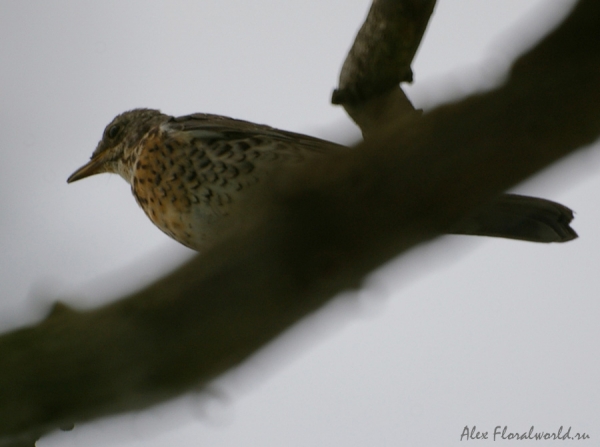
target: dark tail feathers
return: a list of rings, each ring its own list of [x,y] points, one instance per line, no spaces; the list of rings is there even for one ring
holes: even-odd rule
[[[573,218],[573,211],[558,203],[539,198],[509,194],[504,194],[484,208],[460,222],[452,233],[457,234],[488,236],[515,239],[536,242],[565,242],[577,238],[577,234],[569,225]]]

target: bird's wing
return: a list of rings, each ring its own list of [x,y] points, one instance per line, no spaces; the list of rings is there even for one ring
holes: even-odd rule
[[[209,140],[237,140],[256,137],[267,137],[282,143],[296,145],[318,151],[325,151],[346,149],[348,147],[328,141],[302,134],[276,129],[269,126],[217,115],[196,113],[195,114],[172,118],[165,124],[172,130],[190,132],[197,138]]]

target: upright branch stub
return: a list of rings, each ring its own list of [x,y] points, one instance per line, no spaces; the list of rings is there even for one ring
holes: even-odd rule
[[[374,0],[365,22],[359,31],[352,47],[343,65],[339,79],[339,87],[333,92],[332,103],[342,105],[365,134],[374,123],[380,123],[391,116],[413,112],[414,108],[399,87],[400,82],[412,82],[411,63],[418,48],[435,5],[435,0]]]

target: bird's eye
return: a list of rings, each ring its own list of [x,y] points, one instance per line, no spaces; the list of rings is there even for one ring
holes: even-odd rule
[[[120,126],[115,124],[116,125],[112,125],[107,131],[107,136],[110,138],[115,138],[118,134],[120,130]]]

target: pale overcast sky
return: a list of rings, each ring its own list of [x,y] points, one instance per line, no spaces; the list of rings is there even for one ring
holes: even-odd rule
[[[450,236],[395,261],[373,275],[362,292],[342,297],[319,315],[296,328],[239,371],[213,385],[212,396],[188,396],[153,410],[77,426],[73,432],[52,434],[39,441],[38,446],[254,446],[267,447],[458,446],[464,426],[493,431],[498,424],[515,431],[556,431],[561,425],[593,436],[585,445],[600,437],[599,289],[600,215],[600,151],[598,147],[565,161],[519,187],[518,191],[559,201],[576,210],[574,225],[581,238],[568,244],[538,245],[533,243]],[[345,55],[371,3],[366,0],[325,0],[281,1],[203,0],[20,1],[0,0],[0,109],[3,130],[0,134],[0,233],[1,329],[5,331],[38,320],[58,296],[76,307],[91,307],[142,285],[192,254],[155,228],[138,207],[123,180],[106,174],[67,186],[66,177],[89,158],[106,124],[118,113],[134,107],[153,107],[174,115],[196,112],[218,113],[350,143],[359,136],[343,110],[328,103]],[[429,108],[439,102],[500,83],[509,61],[563,15],[571,0],[440,0],[414,64],[415,84],[407,90],[417,107]]]

